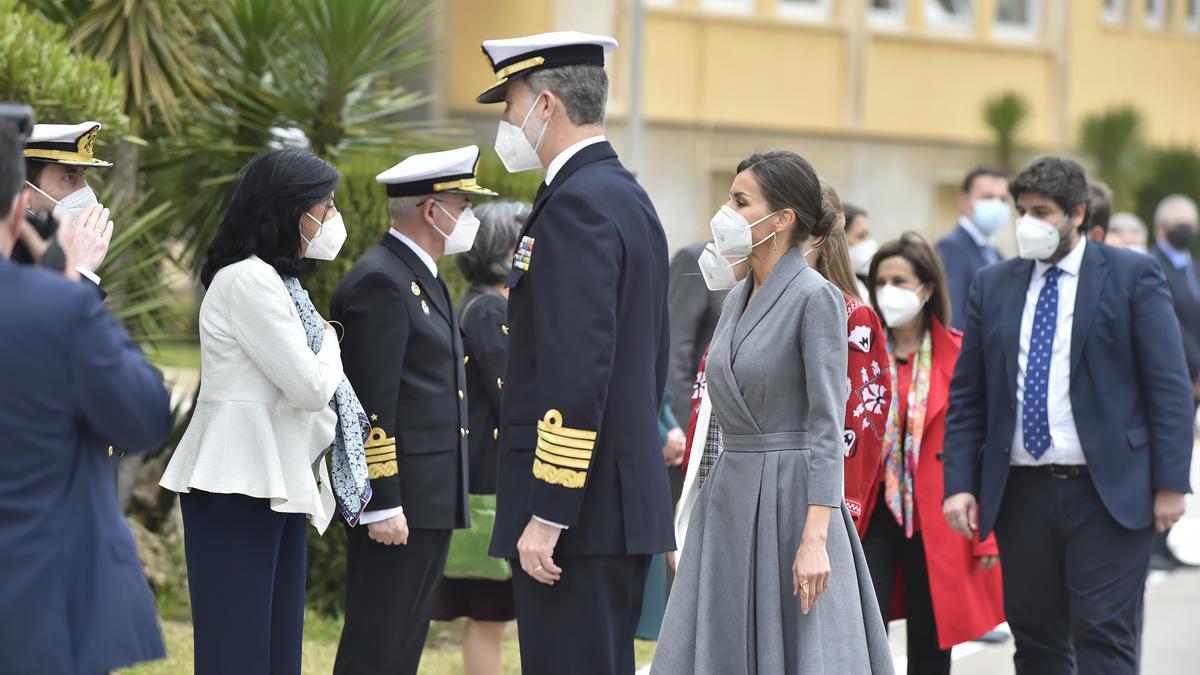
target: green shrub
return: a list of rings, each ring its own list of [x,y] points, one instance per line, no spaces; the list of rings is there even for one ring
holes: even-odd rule
[[[1156,149],[1150,153],[1149,168],[1146,178],[1136,192],[1136,212],[1150,228],[1152,237],[1154,212],[1159,202],[1165,197],[1172,194],[1185,194],[1200,203],[1200,154],[1194,148],[1172,148]]]
[[[66,28],[52,23],[40,14],[21,7],[14,8],[12,0],[0,0],[0,100],[27,103],[34,108],[37,121],[45,123],[76,123],[86,120],[100,121],[106,127],[97,140],[101,147],[113,145],[129,127],[129,121],[122,111],[125,91],[122,77],[111,73],[107,63],[81,55],[67,46]]]

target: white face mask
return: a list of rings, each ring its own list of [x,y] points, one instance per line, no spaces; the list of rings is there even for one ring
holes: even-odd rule
[[[876,292],[876,300],[879,311],[886,325],[893,328],[906,325],[914,319],[921,311],[926,301],[921,299],[919,292],[923,286],[918,288],[917,291],[888,284]]]
[[[732,263],[718,253],[714,244],[708,243],[697,261],[709,291],[727,290],[734,287],[739,280],[735,268],[745,263],[747,259],[744,257]]]
[[[531,142],[525,133],[525,127],[533,113],[540,98],[540,93],[532,102],[525,118],[519,127],[503,120],[499,122],[494,148],[501,161],[509,173],[516,173],[543,168],[541,160],[537,154],[543,142],[549,123],[548,119],[537,135],[536,141]]]
[[[305,215],[319,225],[317,233],[311,240],[305,238],[302,231],[300,236],[308,245],[303,257],[315,260],[330,261],[335,259],[347,237],[347,232],[341,214],[337,213],[334,217],[323,223],[306,211]]]
[[[741,214],[727,205],[722,205],[710,221],[710,226],[717,251],[724,257],[735,257],[748,256],[756,245],[753,241],[751,229],[756,225],[775,215],[777,211],[769,214],[757,220],[753,223],[749,223]],[[767,238],[775,235],[773,231]]]
[[[453,255],[469,251],[472,247],[480,225],[478,218],[474,216],[471,206],[467,205],[455,222],[455,226],[452,232],[448,235],[435,225],[433,225],[434,229],[446,239],[444,255]],[[434,201],[448,217],[455,218],[441,203]]]
[[[879,245],[875,239],[869,239],[850,246],[849,245],[848,250],[849,257],[854,273],[859,276],[864,277],[868,275],[871,262],[873,258],[879,249]]]
[[[53,215],[60,223],[68,220],[75,221],[90,207],[99,203],[96,194],[90,186],[86,185],[71,193],[61,200],[57,200],[35,185],[26,180],[27,185],[55,204]]]
[[[1031,260],[1044,260],[1051,257],[1057,250],[1062,240],[1058,227],[1027,214],[1018,220],[1016,231],[1019,257]],[[1070,215],[1066,215],[1064,224],[1070,220]]]

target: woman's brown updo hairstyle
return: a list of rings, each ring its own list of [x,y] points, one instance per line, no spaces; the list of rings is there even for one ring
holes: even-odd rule
[[[771,150],[756,153],[741,162],[736,169],[739,174],[749,169],[759,185],[772,211],[790,209],[795,213],[796,219],[788,246],[793,247],[810,238],[819,241],[824,239],[840,220],[841,214],[822,198],[821,182],[816,172],[808,161],[794,152],[783,150]]]

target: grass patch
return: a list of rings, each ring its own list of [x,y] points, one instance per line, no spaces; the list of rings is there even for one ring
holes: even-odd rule
[[[173,343],[152,348],[148,348],[146,355],[149,361],[158,368],[171,368],[199,370],[201,361],[199,345],[194,343]]]
[[[307,675],[327,675],[332,672],[342,625],[341,621],[327,618],[310,611],[305,621],[302,674]],[[123,675],[177,675],[193,672],[193,649],[191,624],[185,620],[168,619],[162,622],[168,657],[163,660],[137,666],[117,672]],[[420,675],[458,675],[463,672],[461,645],[463,621],[449,623],[433,623],[420,668]],[[503,673],[520,675],[519,651],[515,621],[505,633],[502,649]],[[639,640],[634,643],[639,667],[650,664],[655,643]]]

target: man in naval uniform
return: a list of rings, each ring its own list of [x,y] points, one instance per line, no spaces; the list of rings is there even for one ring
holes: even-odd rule
[[[470,249],[480,222],[471,214],[471,197],[496,195],[476,183],[479,148],[470,146],[449,151],[411,156],[377,177],[386,187],[393,224],[380,243],[365,253],[340,283],[331,301],[331,317],[345,328],[342,349],[344,369],[373,424],[366,455],[374,495],[358,526],[348,529],[346,618],[334,669],[338,675],[386,673],[390,675],[416,674],[426,639],[437,588],[446,563],[452,530],[469,526],[464,355],[457,321],[447,288],[438,275],[437,259]]]
[[[100,278],[96,273],[106,257],[113,233],[114,224],[109,218],[109,210],[102,206],[87,181],[86,172],[93,168],[111,168],[113,163],[95,157],[94,150],[101,124],[92,120],[74,125],[54,124],[36,124],[25,142],[24,151],[26,180],[24,190],[31,214],[23,227],[21,238],[14,249],[13,261],[25,263],[34,262],[65,272],[72,277],[77,275],[99,286]],[[51,214],[73,238],[76,257],[74,270],[63,270],[66,261],[54,238],[51,222],[46,216]]]
[[[569,32],[482,43],[496,80],[477,100],[482,103],[505,103],[495,148],[509,172],[546,168],[546,176],[519,240],[508,282],[510,344],[504,384],[499,441],[497,509],[491,555],[512,559],[523,672],[530,674],[631,673],[635,670],[633,640],[651,554],[674,549],[671,500],[656,421],[665,384],[669,354],[667,241],[651,201],[602,135],[608,87],[603,56],[617,47],[613,38]]]

